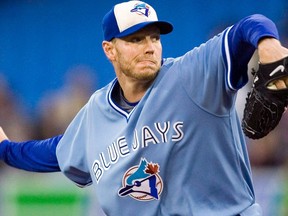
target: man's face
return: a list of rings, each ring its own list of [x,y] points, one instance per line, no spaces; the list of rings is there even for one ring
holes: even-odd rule
[[[115,59],[113,63],[115,67],[116,73],[119,77],[119,73],[127,77],[141,81],[153,81],[159,71],[161,66],[162,54],[162,46],[160,40],[160,34],[159,29],[155,26],[149,26],[131,35],[121,38],[115,38],[112,43],[114,44],[115,52]]]

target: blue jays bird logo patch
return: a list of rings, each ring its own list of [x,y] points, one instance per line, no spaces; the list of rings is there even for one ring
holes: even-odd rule
[[[131,12],[135,12],[146,16],[147,17],[148,17],[150,13],[149,8],[149,6],[147,4],[143,3],[139,4],[136,4],[132,10],[131,11]]]
[[[130,169],[126,171],[123,177],[122,182],[122,188],[118,191],[118,195],[122,197],[129,195],[131,197],[139,201],[147,201],[156,200],[160,199],[160,195],[163,189],[163,183],[162,179],[159,174],[160,171],[158,163],[151,163],[153,162],[148,163],[146,159],[142,158],[140,161],[139,165],[131,167]]]

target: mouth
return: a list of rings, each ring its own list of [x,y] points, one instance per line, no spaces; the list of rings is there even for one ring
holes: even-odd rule
[[[158,63],[154,60],[148,59],[143,59],[145,60],[140,60],[139,63],[142,64],[146,64],[151,65],[151,64],[155,65]]]
[[[155,63],[157,61],[150,59],[143,59],[139,61],[142,62],[151,62]]]

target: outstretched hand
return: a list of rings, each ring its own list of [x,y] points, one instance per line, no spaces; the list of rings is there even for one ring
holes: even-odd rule
[[[8,138],[4,131],[3,130],[1,126],[0,129],[0,142],[5,141],[3,140],[8,140]]]

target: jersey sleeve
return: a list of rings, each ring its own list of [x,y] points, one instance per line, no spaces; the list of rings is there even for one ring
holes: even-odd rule
[[[175,71],[179,76],[180,84],[185,90],[193,102],[206,111],[217,116],[227,115],[233,104],[234,100],[233,93],[229,91],[226,85],[226,71],[222,53],[222,43],[225,32],[222,32],[199,46],[186,53],[186,54],[175,60],[173,67]]]
[[[247,83],[248,79],[247,71],[248,69],[248,63],[258,45],[259,40],[265,37],[271,37],[279,39],[278,31],[275,25],[271,20],[264,16],[259,14],[255,14],[244,18],[227,30],[224,41],[223,52],[225,62],[227,70],[228,79],[227,79],[229,87],[234,90],[236,90],[242,87]]]
[[[181,84],[193,101],[199,105],[203,109],[212,114],[221,116],[229,114],[235,103],[237,91],[247,83],[248,79],[248,75],[247,71],[249,62],[257,47],[259,40],[264,37],[273,37],[278,38],[278,33],[274,23],[263,15],[256,14],[245,18],[217,35],[206,42],[188,52],[184,55],[175,60],[174,67],[176,71],[180,76]]]
[[[65,132],[62,138],[57,147],[56,152],[57,157],[60,168],[62,172],[67,177],[72,181],[79,187],[84,187],[90,185],[92,181],[89,170],[89,166],[87,164],[87,155],[86,148],[87,138],[87,134],[89,130],[89,126],[85,123],[87,119],[87,105],[80,110],[76,116],[72,121]]]
[[[28,171],[39,172],[55,172],[60,170],[56,156],[56,147],[58,143],[62,136],[63,135],[58,136],[43,140],[34,140],[22,142],[14,142],[9,140],[5,140],[1,142],[0,147],[0,159],[9,165],[16,168]]]

